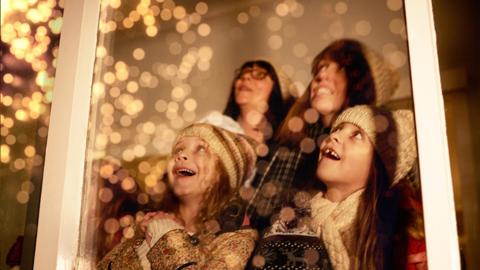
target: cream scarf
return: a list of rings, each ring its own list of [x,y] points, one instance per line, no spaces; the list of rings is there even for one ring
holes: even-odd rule
[[[352,267],[350,263],[353,259],[353,249],[355,245],[354,224],[357,213],[360,198],[364,191],[364,188],[353,193],[341,202],[332,202],[325,198],[323,193],[320,192],[311,199],[312,221],[312,228],[316,233],[324,242],[334,269],[339,270],[348,270]]]

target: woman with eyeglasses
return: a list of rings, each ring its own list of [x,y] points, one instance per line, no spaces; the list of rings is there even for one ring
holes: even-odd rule
[[[232,83],[230,95],[224,114],[234,119],[244,131],[246,135],[254,139],[259,143],[263,143],[269,145],[277,128],[286,115],[293,102],[293,98],[290,94],[289,88],[293,87],[288,77],[279,70],[276,70],[272,64],[263,60],[246,61],[236,72],[235,77]]]

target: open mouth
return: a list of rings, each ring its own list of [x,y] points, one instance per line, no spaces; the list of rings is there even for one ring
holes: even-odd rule
[[[337,152],[336,153],[333,149],[329,148],[326,148],[322,153],[323,157],[325,157],[335,160],[339,160],[341,159]]]
[[[249,91],[250,92],[253,90],[246,86],[242,86],[238,88],[239,93],[240,92],[245,91]]]
[[[184,177],[188,177],[196,175],[196,172],[187,168],[179,168],[174,171],[176,175],[182,176]]]
[[[327,94],[332,94],[332,92],[329,88],[325,87],[320,87],[316,89],[315,92],[316,95]]]

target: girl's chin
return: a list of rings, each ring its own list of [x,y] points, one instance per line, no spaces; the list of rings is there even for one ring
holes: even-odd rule
[[[250,102],[250,98],[248,97],[241,97],[239,98],[238,98],[234,101],[239,105],[245,105],[249,103]]]
[[[322,102],[318,102],[322,104],[317,104],[313,103],[312,106],[321,116],[325,116],[333,114],[337,111],[339,111],[334,108],[334,106],[329,104],[323,104],[327,102],[324,101]]]

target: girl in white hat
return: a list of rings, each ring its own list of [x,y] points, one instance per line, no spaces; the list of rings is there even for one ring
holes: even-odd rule
[[[243,136],[208,124],[202,123],[189,126],[180,131],[174,144],[167,168],[169,188],[173,196],[167,212],[159,211],[146,214],[135,237],[119,244],[98,263],[97,269],[137,269],[141,270],[162,269],[243,269],[254,247],[257,236],[255,229],[241,228],[235,223],[242,223],[243,214],[238,208],[230,207],[241,184],[253,172],[256,156],[252,141]]]
[[[415,133],[412,113],[406,110],[388,111],[363,105],[347,109],[334,122],[330,136],[322,142],[316,173],[319,180],[326,186],[326,190],[311,199],[312,230],[324,241],[333,269],[407,269],[407,260],[410,268],[414,264],[425,265],[425,258],[418,260],[420,254],[408,254],[409,239],[413,241],[423,240],[420,206],[415,203],[417,197],[411,183],[406,178],[416,161],[416,148]],[[416,257],[415,261],[408,261],[407,254],[409,259]]]
[[[253,267],[263,269],[276,269],[280,267],[290,267],[343,270],[358,269],[426,269],[425,247],[421,209],[418,191],[413,186],[408,177],[416,160],[416,146],[412,112],[404,110],[392,112],[364,105],[359,105],[346,110],[333,122],[331,134],[322,142],[316,172],[317,177],[326,187],[309,201],[304,209],[283,208],[277,220],[266,235],[253,260]],[[292,240],[283,245],[274,239],[280,237]],[[326,250],[319,248],[317,241],[322,241]]]

